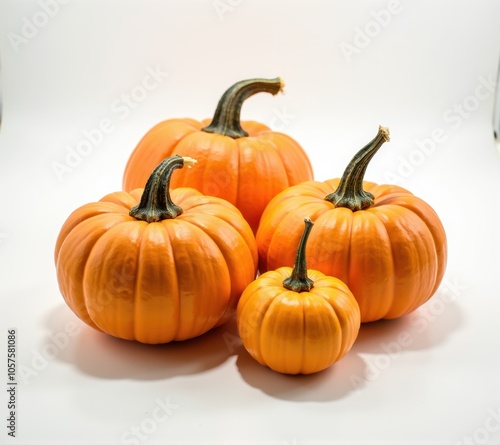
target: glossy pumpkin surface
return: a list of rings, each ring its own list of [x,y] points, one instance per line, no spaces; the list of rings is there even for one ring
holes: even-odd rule
[[[205,196],[191,188],[181,188],[168,192],[169,176],[174,168],[181,168],[185,159],[179,156],[168,159],[160,164],[163,168],[144,189],[111,193],[97,202],[84,205],[73,212],[63,225],[56,243],[55,260],[60,291],[69,307],[90,326],[119,338],[154,344],[195,337],[226,321],[234,314],[239,297],[244,288],[254,279],[257,265],[257,252],[254,236],[248,224],[234,206],[219,198]]]
[[[311,235],[307,248],[308,266],[338,278],[347,284],[359,303],[362,322],[398,318],[413,311],[428,300],[436,291],[444,275],[447,258],[447,242],[444,228],[436,212],[427,203],[404,188],[394,185],[379,185],[363,180],[364,172],[369,161],[382,143],[388,140],[388,130],[382,129],[376,138],[357,154],[341,179],[334,179],[323,182],[311,181],[288,188],[273,199],[265,210],[256,236],[259,250],[259,269],[263,272],[288,263],[293,259],[294,251],[288,247],[300,239],[300,230],[296,223],[307,216],[315,221],[315,231]]]
[[[262,212],[273,196],[289,186],[314,178],[309,158],[299,143],[285,133],[271,130],[267,125],[254,121],[240,122],[241,105],[247,98],[260,92],[277,93],[283,88],[282,78],[275,79],[252,79],[238,82],[226,91],[220,101],[213,118],[202,121],[187,118],[183,119],[169,119],[159,123],[147,132],[133,151],[127,163],[123,178],[123,188],[127,191],[143,186],[153,168],[163,159],[176,154],[197,159],[199,163],[196,169],[184,169],[172,178],[172,188],[183,187],[192,187],[207,195],[220,197],[230,202],[239,209],[254,231],[256,231]]]
[[[281,373],[292,374],[308,374],[324,370],[342,358],[351,348],[358,334],[360,326],[360,317],[359,306],[347,285],[340,280],[315,270],[307,269],[305,262],[304,238],[308,236],[304,230],[299,247],[294,268],[282,267],[262,274],[246,288],[242,295],[237,308],[237,319],[238,329],[244,346],[251,356],[261,364]]]

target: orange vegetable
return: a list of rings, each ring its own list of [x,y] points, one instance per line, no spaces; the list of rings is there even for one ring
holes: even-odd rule
[[[395,185],[380,185],[364,181],[364,175],[369,162],[382,144],[389,140],[389,131],[381,126],[376,137],[356,154],[346,169],[341,179],[334,179],[323,182],[309,181],[289,188],[278,195],[270,202],[264,213],[256,236],[259,253],[259,269],[265,271],[289,263],[293,258],[293,252],[289,246],[300,239],[300,232],[297,227],[298,221],[306,216],[313,218],[317,227],[309,242],[307,252],[310,267],[339,278],[347,284],[359,303],[362,322],[398,318],[413,311],[428,300],[437,290],[445,271],[447,256],[447,242],[444,228],[436,212],[424,201],[403,188]]]
[[[169,192],[169,183],[173,170],[194,163],[192,158],[173,156],[161,162],[151,175],[144,189],[136,189],[131,192],[115,192],[104,197],[98,202],[86,204],[73,212],[63,225],[56,243],[55,259],[60,290],[67,304],[88,325],[119,338],[154,344],[187,339],[198,336],[225,322],[235,313],[237,302],[243,290],[255,277],[257,265],[257,252],[254,236],[248,224],[234,206],[219,198],[205,196],[192,188],[180,188]]]
[[[307,240],[313,224],[310,219],[305,219],[305,226],[296,255],[294,268],[281,267],[274,271],[269,271],[261,275],[246,288],[242,295],[237,308],[237,326],[244,346],[251,356],[261,364],[281,373],[292,374],[309,374],[323,370],[342,358],[351,348],[358,334],[360,326],[360,314],[358,304],[347,286],[337,278],[327,276],[317,270],[307,270],[305,251]]]
[[[253,121],[240,122],[240,113],[243,102],[249,97],[260,92],[276,94],[283,89],[283,81],[279,78],[275,79],[251,79],[238,82],[226,91],[220,100],[212,120],[198,121],[191,119],[169,119],[159,123],[147,132],[132,153],[126,166],[123,179],[123,188],[128,191],[138,187],[142,187],[152,169],[163,159],[174,154],[191,157],[199,160],[199,166],[192,171],[183,170],[172,179],[172,188],[183,187],[192,187],[207,195],[218,196],[232,203],[239,209],[254,231],[256,231],[262,212],[272,197],[287,187],[313,178],[312,168],[308,157],[300,145],[285,133],[271,131],[266,125]]]

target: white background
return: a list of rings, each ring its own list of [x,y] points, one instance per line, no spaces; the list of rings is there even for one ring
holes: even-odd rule
[[[0,390],[0,443],[33,444],[208,443],[247,444],[425,444],[500,443],[500,342],[499,225],[500,159],[492,137],[493,86],[500,52],[500,4],[497,0],[306,1],[233,0],[167,1],[137,0],[2,1],[0,5],[0,43],[3,113],[0,134],[0,305],[0,383],[7,379],[6,360],[7,328],[17,328],[18,346],[17,439],[7,437],[7,393]],[[58,290],[53,259],[54,244],[61,225],[72,210],[119,188],[126,160],[141,136],[157,122],[172,117],[209,118],[222,91],[240,79],[281,76],[286,83],[286,94],[253,96],[243,107],[243,117],[260,120],[297,139],[309,153],[318,181],[339,176],[353,153],[374,136],[379,124],[390,127],[392,139],[379,152],[367,170],[366,180],[399,183],[430,203],[439,214],[448,233],[449,261],[443,286],[425,306],[401,320],[364,325],[350,354],[326,371],[309,377],[286,377],[259,366],[238,343],[234,325],[227,325],[196,340],[154,348],[113,339],[84,326],[66,306]],[[53,166],[66,164],[66,155],[104,121],[113,128],[93,145],[91,152],[58,176]],[[160,72],[156,86],[124,109],[122,95],[138,91],[149,69]]]

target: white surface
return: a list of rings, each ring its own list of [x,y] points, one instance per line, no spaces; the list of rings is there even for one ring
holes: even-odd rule
[[[425,444],[500,443],[500,285],[498,281],[500,158],[493,144],[491,122],[493,94],[480,83],[496,76],[500,38],[500,4],[496,1],[292,1],[68,1],[47,15],[40,1],[3,0],[0,6],[3,117],[0,132],[0,176],[2,195],[0,218],[0,356],[6,364],[7,328],[18,329],[18,366],[24,366],[24,383],[18,388],[17,439],[7,437],[6,421],[2,421],[0,443],[33,444],[187,443],[194,444]],[[150,347],[114,340],[83,325],[65,305],[57,287],[52,255],[55,239],[62,223],[74,208],[121,188],[121,175],[127,158],[139,138],[154,124],[169,117],[210,117],[221,93],[238,79],[283,76],[287,84],[286,94],[277,96],[257,95],[244,104],[243,117],[261,120],[297,139],[309,153],[318,180],[339,176],[351,155],[374,135],[379,124],[390,127],[392,138],[372,161],[365,178],[378,182],[397,182],[429,202],[440,215],[449,236],[449,262],[443,286],[429,303],[403,320],[364,326],[350,354],[325,372],[307,377],[282,376],[259,366],[239,346],[233,325],[225,326],[201,338],[180,344]],[[74,147],[105,120],[112,127],[92,151],[59,180],[53,169],[53,162],[64,163],[68,146]],[[138,103],[123,107],[122,96],[141,84],[149,69],[160,71],[156,86]],[[373,33],[369,41],[355,40],[364,47],[349,59],[340,48],[353,43],[360,29]],[[420,156],[418,142],[433,136],[437,141],[432,152]],[[385,27],[374,25],[376,13],[389,7],[397,13],[385,17]],[[7,394],[2,390],[0,412],[7,417]],[[43,26],[27,31],[35,16]],[[26,39],[16,47],[12,33]],[[5,364],[0,380],[8,378]],[[160,406],[169,400],[167,414]]]

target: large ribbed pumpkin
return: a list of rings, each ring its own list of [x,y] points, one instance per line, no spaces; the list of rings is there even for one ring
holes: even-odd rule
[[[298,142],[283,132],[272,131],[267,125],[253,121],[240,121],[240,112],[244,100],[260,92],[275,94],[282,90],[283,82],[281,78],[274,79],[251,79],[238,82],[228,89],[221,98],[216,109],[213,119],[200,122],[193,119],[168,119],[157,124],[144,135],[132,153],[126,166],[123,178],[123,189],[128,191],[144,185],[151,171],[161,160],[174,154],[195,158],[199,161],[197,168],[192,170],[184,169],[172,178],[172,188],[183,187],[192,187],[207,195],[218,196],[232,203],[239,209],[254,231],[256,231],[262,212],[270,200],[279,192],[290,186],[313,178],[313,172],[309,158]]]
[[[69,307],[85,322],[94,328],[119,338],[153,344],[193,338],[228,320],[234,314],[241,292],[254,279],[257,267],[257,253],[254,235],[239,211],[231,204],[219,198],[205,196],[190,187],[169,191],[169,181],[173,170],[192,163],[192,159],[175,156],[162,161],[150,176],[145,188],[132,191],[111,193],[97,202],[84,205],[73,212],[63,225],[56,243],[55,260],[60,291]]]
[[[300,239],[300,230],[298,222],[307,216],[315,221],[315,231],[311,235],[307,248],[307,254],[309,267],[338,278],[347,284],[360,305],[362,322],[398,318],[413,311],[428,300],[436,291],[444,275],[447,257],[447,242],[444,228],[438,216],[431,206],[404,188],[394,185],[380,185],[362,180],[370,160],[384,142],[389,140],[389,131],[381,126],[376,137],[355,155],[340,179],[334,179],[323,182],[309,181],[289,188],[276,196],[270,203],[263,214],[256,237],[259,251],[259,270],[263,272],[288,264],[293,260],[294,251],[289,247]]]

